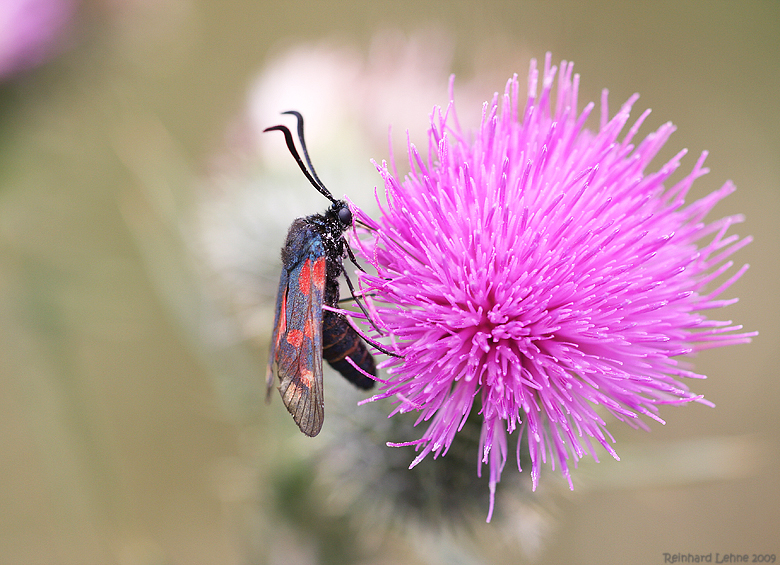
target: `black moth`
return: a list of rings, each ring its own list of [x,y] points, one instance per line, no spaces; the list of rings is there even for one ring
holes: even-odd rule
[[[324,418],[324,401],[322,375],[322,358],[356,386],[366,390],[374,387],[374,380],[357,370],[346,358],[369,375],[376,376],[375,362],[359,335],[342,315],[322,308],[324,304],[335,308],[339,300],[339,276],[344,274],[353,297],[363,310],[342,263],[345,254],[357,265],[343,234],[352,224],[352,214],[344,200],[336,200],[316,175],[306,148],[303,131],[303,118],[298,111],[283,112],[295,116],[298,124],[298,137],[308,168],[304,164],[295,146],[290,130],[282,125],[270,127],[263,131],[279,130],[284,134],[288,149],[311,184],[332,203],[324,214],[316,214],[294,220],[281,253],[283,265],[277,299],[274,326],[266,376],[268,401],[274,383],[273,366],[276,365],[280,393],[286,407],[303,433],[314,437],[320,432]]]

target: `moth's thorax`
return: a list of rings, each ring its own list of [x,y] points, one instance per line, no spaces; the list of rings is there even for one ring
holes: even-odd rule
[[[345,247],[346,243],[343,234],[351,226],[352,218],[351,213],[345,201],[337,201],[328,208],[324,214],[314,214],[302,219],[315,230],[321,239],[325,248],[326,254],[330,260],[340,259],[344,254]]]

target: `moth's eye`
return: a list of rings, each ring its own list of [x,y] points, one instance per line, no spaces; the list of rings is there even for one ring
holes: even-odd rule
[[[339,221],[344,225],[350,225],[352,222],[352,214],[349,208],[345,205],[339,210],[338,215]]]

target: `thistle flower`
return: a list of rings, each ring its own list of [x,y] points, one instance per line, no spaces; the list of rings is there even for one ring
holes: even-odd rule
[[[669,188],[664,184],[679,166],[684,149],[654,173],[644,172],[676,127],[667,122],[635,147],[631,142],[650,110],[644,112],[620,140],[637,95],[632,96],[612,119],[608,118],[607,91],[603,91],[600,127],[595,133],[583,128],[594,103],[577,114],[578,77],[566,61],[557,69],[546,55],[541,93],[537,98],[538,69],[531,61],[526,108],[520,113],[517,75],[508,81],[504,95],[484,104],[480,128],[470,136],[460,128],[453,103],[432,113],[427,161],[409,141],[410,172],[401,182],[393,164],[377,166],[386,187],[378,221],[354,206],[355,219],[368,227],[368,237],[353,242],[376,273],[357,273],[377,325],[390,335],[399,356],[383,361],[388,377],[376,398],[395,398],[394,414],[416,410],[427,427],[421,438],[391,446],[414,445],[419,452],[412,467],[432,452],[434,458],[445,455],[473,409],[482,416],[479,463],[489,465],[490,521],[496,488],[508,456],[508,435],[517,432],[517,463],[523,443],[530,452],[532,484],[537,487],[541,464],[550,459],[572,485],[570,466],[588,453],[597,460],[596,443],[617,459],[604,417],[606,411],[616,419],[647,429],[640,415],[660,422],[659,405],[694,401],[713,406],[679,380],[700,377],[677,358],[703,349],[749,342],[754,333],[740,332],[741,325],[707,319],[705,312],[737,301],[718,297],[747,270],[746,264],[711,291],[707,286],[733,266],[729,257],[752,240],[726,233],[743,216],[735,215],[705,224],[704,216],[735,188],[731,182],[689,205],[684,200],[694,180],[706,173],[703,153],[687,176]],[[557,73],[557,100],[551,95]]]

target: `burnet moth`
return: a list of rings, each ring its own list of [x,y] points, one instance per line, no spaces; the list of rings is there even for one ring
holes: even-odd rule
[[[303,119],[299,111],[282,112],[295,116],[298,124],[298,137],[308,170],[296,149],[290,129],[282,125],[268,127],[265,132],[277,130],[283,133],[289,150],[310,183],[333,204],[322,214],[315,214],[295,220],[292,224],[281,252],[282,270],[277,298],[271,346],[266,374],[267,396],[269,401],[274,382],[274,364],[279,380],[279,390],[284,404],[303,433],[313,437],[320,432],[324,419],[323,358],[356,387],[367,390],[374,386],[374,380],[365,375],[377,375],[374,359],[356,331],[341,314],[325,309],[323,304],[335,308],[339,300],[339,277],[344,274],[353,296],[362,309],[343,265],[345,254],[357,265],[343,233],[352,225],[352,214],[345,201],[335,199],[316,174],[306,148],[303,131]],[[372,344],[380,350],[387,353],[380,345]],[[357,370],[347,358],[363,371]]]

